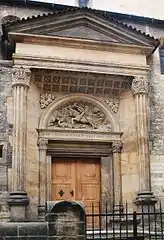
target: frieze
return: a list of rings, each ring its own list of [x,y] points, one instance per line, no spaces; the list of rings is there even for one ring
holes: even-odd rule
[[[48,122],[48,128],[52,128],[81,129],[95,130],[93,129],[101,130],[105,130],[111,132],[112,130],[112,125],[106,115],[99,107],[87,102],[79,100],[80,101],[71,101],[68,103],[64,103],[66,104],[61,106],[57,109],[55,109],[53,113]]]
[[[51,140],[68,140],[90,141],[88,142],[93,141],[107,142],[120,141],[120,139],[121,133],[105,132],[100,132],[95,130],[93,131],[78,130],[70,130],[64,129],[66,130],[60,129],[45,129],[43,130],[38,130],[39,132],[39,137],[43,138],[47,138]]]

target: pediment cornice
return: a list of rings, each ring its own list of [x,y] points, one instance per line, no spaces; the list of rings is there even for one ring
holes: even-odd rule
[[[69,10],[61,12],[57,12],[52,14],[48,14],[47,16],[37,17],[30,19],[19,21],[15,23],[10,25],[6,25],[6,28],[9,33],[13,32],[20,35],[25,35],[53,37],[58,37],[69,38],[98,41],[102,43],[109,43],[125,45],[129,45],[152,48],[152,52],[157,45],[159,41],[143,33],[112,18],[100,14],[96,11],[89,9],[83,9],[73,8],[73,11]]]

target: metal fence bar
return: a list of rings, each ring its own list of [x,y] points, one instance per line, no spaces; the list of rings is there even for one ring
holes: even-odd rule
[[[141,217],[142,221],[141,219],[142,223],[142,232],[143,238],[145,233],[144,229],[145,231],[144,220],[144,207],[145,206],[141,205]]]
[[[160,201],[160,228],[162,236],[162,240],[164,239],[163,236],[163,217],[162,214],[163,216],[162,211],[162,206]]]
[[[101,217],[102,217],[100,213],[101,213],[101,203],[99,203],[99,235],[101,240]]]
[[[92,238],[93,240],[95,235],[94,230],[94,203],[92,201]]]
[[[113,220],[112,218],[112,220],[113,234],[113,240],[115,240],[115,224],[114,223],[115,219],[114,210],[114,206],[115,204],[113,200],[112,213]]]
[[[108,215],[107,217],[108,211],[108,204],[106,200],[106,209],[105,214],[106,212],[105,221],[106,225],[105,223],[106,227],[106,232],[105,230],[106,234],[106,239],[108,239]]]
[[[126,238],[128,238],[128,205],[126,201],[125,213],[126,223]]]
[[[164,240],[164,231],[163,227],[164,223],[164,216],[163,218],[164,213],[162,209],[161,202],[157,207],[153,207],[147,204],[147,208],[141,205],[140,211],[129,211],[128,205],[126,202],[123,213],[121,206],[116,208],[114,204],[110,204],[110,202],[106,202],[103,206],[103,210],[101,204],[98,206],[92,203],[92,211],[86,214],[86,230],[88,227],[88,239],[103,239],[123,240],[132,239],[136,240],[136,237],[145,239],[154,240]]]
[[[157,217],[155,203],[154,206],[154,217],[155,229],[154,229],[156,234],[157,231]],[[155,240],[157,240],[157,236],[155,233]]]

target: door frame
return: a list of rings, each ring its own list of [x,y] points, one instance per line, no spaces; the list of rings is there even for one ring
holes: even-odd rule
[[[46,163],[47,161],[47,201],[51,201],[52,178],[51,171],[52,158],[57,158],[59,159],[63,157],[74,158],[78,157],[87,159],[95,158],[95,159],[99,158],[100,160],[100,201],[103,209],[104,207],[105,209],[105,201],[111,199],[112,202],[114,199],[113,192],[113,162],[112,147],[112,143],[96,143],[86,142],[80,143],[82,142],[77,142],[74,146],[74,142],[70,141],[66,144],[64,141],[60,142],[56,141],[51,141],[51,139],[48,143],[47,150]],[[108,182],[111,182],[110,187],[109,186]],[[98,149],[95,152],[94,149]],[[86,148],[85,146],[90,146]],[[69,151],[66,150],[69,149]],[[99,150],[98,148],[99,145]]]

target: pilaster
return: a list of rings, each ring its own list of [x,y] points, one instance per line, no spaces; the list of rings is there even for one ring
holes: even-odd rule
[[[114,211],[117,213],[119,213],[123,211],[122,198],[122,184],[121,167],[121,153],[123,146],[123,145],[122,141],[114,141],[112,145],[113,158],[113,162],[114,180]]]
[[[28,199],[27,194],[25,190],[25,177],[26,155],[26,148],[27,126],[27,93],[30,83],[31,71],[22,67],[18,68],[14,67],[12,73],[12,78],[13,100],[13,134],[12,136],[13,140],[12,163],[12,192],[11,192],[8,200],[11,210],[11,219],[14,221],[25,220],[25,207],[28,203]]]
[[[48,140],[44,138],[39,138],[38,140],[39,158],[39,199],[38,214],[38,218],[39,216],[40,220],[44,220],[45,214],[45,207],[47,199],[48,192],[47,191],[47,172],[48,170],[46,154],[47,152],[47,148]]]

